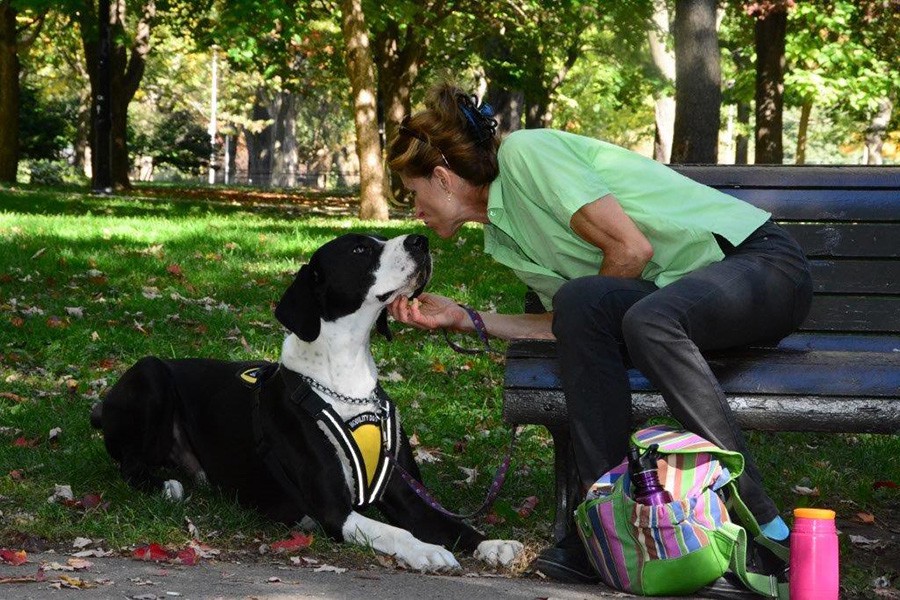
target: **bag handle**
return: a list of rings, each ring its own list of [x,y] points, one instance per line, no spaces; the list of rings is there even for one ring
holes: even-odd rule
[[[789,600],[789,584],[785,582],[779,582],[776,576],[768,576],[747,571],[747,557],[748,547],[747,533],[742,527],[730,522],[726,522],[716,531],[729,539],[733,545],[733,551],[731,555],[730,566],[731,571],[736,575],[747,588],[760,595],[779,600]]]

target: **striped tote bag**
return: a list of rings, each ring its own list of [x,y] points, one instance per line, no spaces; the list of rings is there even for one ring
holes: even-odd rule
[[[658,471],[660,483],[672,494],[673,502],[659,505],[645,505],[633,501],[627,460],[603,475],[591,488],[586,499],[576,510],[576,525],[589,557],[601,579],[611,587],[638,595],[689,595],[731,570],[753,591],[772,598],[787,598],[786,585],[772,577],[746,572],[747,532],[733,521],[721,493],[727,488],[730,506],[743,524],[748,524],[754,537],[760,533],[755,520],[737,496],[735,480],[743,471],[743,455],[725,450],[692,433],[669,424],[657,424],[637,431],[630,440],[641,450],[658,443]]]

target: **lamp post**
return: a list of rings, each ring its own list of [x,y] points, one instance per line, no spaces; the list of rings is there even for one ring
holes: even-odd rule
[[[111,111],[110,18],[110,0],[98,0],[98,53],[96,86],[93,101],[94,146],[93,150],[92,189],[94,193],[107,194],[112,191],[111,160]]]
[[[208,180],[209,185],[214,184],[216,179],[216,144],[217,122],[217,85],[218,75],[217,52],[218,47],[214,45],[212,48],[211,73],[212,71],[210,117],[208,129],[208,133],[210,137],[210,154]]]

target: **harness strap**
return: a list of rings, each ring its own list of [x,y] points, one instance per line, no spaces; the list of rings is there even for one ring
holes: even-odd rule
[[[347,457],[357,492],[354,505],[363,508],[378,500],[383,493],[390,475],[392,464],[385,458],[395,448],[397,438],[396,415],[395,408],[378,385],[376,389],[381,405],[380,410],[381,450],[371,487],[369,484],[365,461],[362,453],[348,427],[333,408],[321,396],[299,377],[283,368],[282,375],[289,390],[293,389],[288,399],[326,427]]]

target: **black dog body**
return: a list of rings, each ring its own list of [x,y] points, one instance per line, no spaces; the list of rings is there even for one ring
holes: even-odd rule
[[[473,528],[434,509],[417,496],[396,472],[391,472],[380,496],[373,503],[392,525],[372,520],[358,512],[359,489],[348,469],[348,460],[318,418],[294,402],[296,378],[287,374],[301,373],[324,385],[337,396],[318,393],[344,420],[378,406],[343,402],[340,397],[363,398],[377,385],[377,372],[368,348],[372,324],[386,332],[385,306],[400,294],[415,295],[431,275],[426,239],[417,235],[385,240],[354,234],[340,237],[319,249],[301,270],[275,310],[277,318],[293,332],[285,341],[279,370],[251,388],[238,376],[256,367],[273,366],[269,363],[197,359],[163,360],[153,357],[142,358],[125,373],[91,415],[94,425],[103,429],[106,446],[128,484],[146,490],[161,490],[178,500],[184,494],[177,480],[164,481],[155,473],[159,467],[178,467],[199,482],[213,484],[271,518],[290,524],[311,516],[331,538],[369,545],[417,569],[430,570],[459,566],[449,550],[471,551],[491,562],[509,563],[522,548],[518,542],[487,540]],[[416,478],[421,479],[406,435],[400,430],[395,449],[397,463]]]

